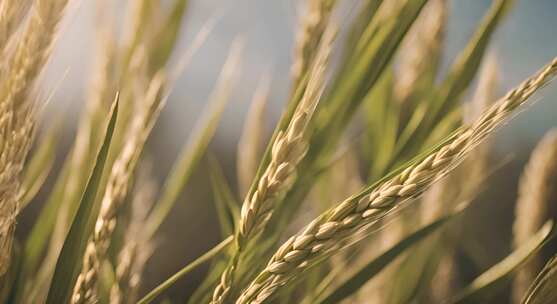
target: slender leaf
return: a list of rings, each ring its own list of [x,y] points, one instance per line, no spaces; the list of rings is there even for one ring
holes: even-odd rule
[[[461,211],[457,212],[439,219],[411,234],[379,256],[373,259],[343,283],[327,295],[321,300],[315,303],[328,304],[337,303],[347,298],[353,294],[363,286],[371,279],[400,255],[405,252],[415,244],[419,242],[432,233],[436,231],[450,220],[461,213]]]
[[[494,32],[498,25],[509,10],[513,2],[512,0],[496,0],[467,46],[459,56],[440,89],[439,95],[434,102],[434,106],[430,115],[435,121],[446,113],[469,85],[477,73],[490,40]]]
[[[236,226],[236,221],[239,217],[239,208],[240,204],[235,200],[229,185],[223,173],[220,165],[214,157],[210,157],[210,174],[216,209],[222,234],[225,235],[232,235]]]
[[[210,141],[214,135],[230,94],[230,86],[232,82],[232,72],[236,69],[240,53],[240,45],[235,43],[223,68],[218,82],[213,92],[206,110],[197,125],[190,140],[183,150],[179,158],[174,165],[171,172],[165,182],[163,188],[162,194],[146,221],[145,232],[147,238],[152,238],[172,208],[194,171],[200,161],[208,146]]]
[[[16,286],[12,293],[12,297],[19,299],[27,280],[27,276],[31,273],[36,270],[40,258],[44,251],[46,246],[51,238],[50,237],[54,229],[57,218],[63,199],[64,191],[69,173],[70,162],[68,158],[65,162],[63,167],[50,196],[44,207],[42,208],[30,233],[24,244],[22,269],[18,274]]]
[[[362,102],[363,98],[376,83],[393,57],[399,45],[406,33],[417,17],[427,1],[423,0],[408,0],[397,13],[383,22],[370,40],[362,39],[351,59],[344,65],[347,69],[339,74],[338,83],[327,99],[328,106],[322,110],[318,118],[319,131],[316,135],[318,142],[311,144],[314,146],[313,153],[310,148],[310,153],[321,154],[322,146],[333,146],[338,140],[331,140],[331,136],[339,137],[352,116]],[[370,22],[369,27],[378,27],[376,17]]]
[[[458,57],[435,95],[430,103],[422,102],[410,119],[410,122],[403,131],[400,137],[396,155],[402,155],[411,154],[418,148],[410,146],[415,143],[423,143],[425,139],[430,133],[432,127],[458,104],[459,98],[469,86],[476,75],[489,42],[495,30],[509,9],[513,1],[511,0],[496,0],[483,20],[466,47]]]
[[[46,304],[67,303],[70,297],[72,289],[80,269],[81,260],[84,253],[87,241],[93,229],[94,222],[96,218],[96,214],[94,214],[97,192],[103,172],[106,159],[108,155],[111,139],[115,129],[115,125],[118,111],[118,94],[111,110],[110,118],[102,146],[98,153],[92,174],[88,180],[86,188],[80,201],[79,208],[64,242],[63,246],[57,261],[53,278],[50,286]]]
[[[521,246],[500,262],[489,269],[478,277],[451,300],[447,303],[481,303],[485,302],[487,298],[501,287],[511,278],[514,271],[522,265],[532,256],[542,248],[544,244],[554,236],[553,223],[550,220],[543,225],[541,229]]]
[[[206,262],[211,259],[225,249],[228,245],[232,243],[233,237],[234,236],[230,236],[224,240],[213,248],[189,264],[173,275],[154,289],[149,292],[148,294],[138,301],[138,304],[146,304],[150,303],[158,296],[167,289],[172,286],[181,278],[200,265]]]
[[[156,71],[166,64],[175,46],[182,23],[184,18],[183,17],[187,11],[189,0],[175,0],[171,9],[169,15],[161,25],[157,32],[154,36],[156,40],[152,42],[157,44],[148,49],[152,52],[150,61],[151,69],[152,71]]]
[[[56,146],[58,141],[58,128],[52,128],[41,141],[37,149],[27,165],[24,173],[21,188],[20,199],[21,209],[25,208],[34,197],[40,189],[50,172],[54,163]]]
[[[207,275],[204,279],[202,283],[197,287],[195,291],[186,303],[191,304],[204,303],[209,302],[212,294],[213,289],[216,283],[220,278],[221,273],[222,273],[228,264],[228,256],[227,251],[231,250],[225,250],[222,255],[218,255],[213,259],[209,268],[210,270]]]

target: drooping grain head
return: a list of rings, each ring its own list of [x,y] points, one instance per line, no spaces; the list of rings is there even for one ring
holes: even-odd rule
[[[479,144],[514,113],[517,108],[521,107],[532,94],[552,80],[557,72],[557,57],[539,72],[510,92],[483,113],[472,125],[461,129],[444,142],[440,147],[404,169],[399,173],[358,194],[347,199],[342,203],[319,216],[306,227],[283,244],[274,255],[265,268],[240,295],[236,303],[261,303],[283,286],[289,283],[307,268],[340,249],[350,237],[366,229],[406,202],[418,197],[453,169]]]
[[[221,275],[221,279],[213,292],[212,304],[224,303],[229,295],[233,286],[234,276],[242,255],[247,246],[257,238],[269,221],[274,211],[276,202],[281,200],[292,185],[297,173],[297,166],[306,154],[308,146],[306,135],[306,130],[323,92],[326,76],[326,70],[336,30],[332,27],[324,35],[324,39],[311,69],[309,80],[301,100],[295,110],[291,120],[285,130],[280,130],[271,145],[271,154],[270,161],[259,180],[255,181],[253,191],[249,192],[242,204],[239,223],[239,228],[236,234],[236,251],[232,257],[230,263]]]

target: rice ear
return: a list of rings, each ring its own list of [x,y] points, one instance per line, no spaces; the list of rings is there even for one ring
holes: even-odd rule
[[[267,265],[240,295],[236,303],[262,302],[271,296],[281,287],[292,281],[307,268],[321,261],[333,253],[337,252],[349,241],[350,237],[360,232],[364,233],[372,225],[407,202],[420,196],[425,191],[450,172],[478,145],[499,126],[504,123],[521,107],[525,105],[529,97],[553,79],[557,73],[557,57],[546,66],[496,102],[469,126],[460,129],[431,151],[420,156],[416,160],[359,193],[350,197],[340,204],[323,213],[307,226],[289,239],[272,257]],[[299,257],[294,261],[286,258],[295,251]]]

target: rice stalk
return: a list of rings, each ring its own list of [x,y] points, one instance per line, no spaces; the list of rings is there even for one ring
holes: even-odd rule
[[[515,220],[513,226],[513,241],[514,247],[520,246],[540,228],[546,220],[555,215],[556,207],[549,205],[557,201],[557,190],[554,188],[557,183],[557,129],[553,129],[546,134],[537,145],[533,152],[520,179],[518,194],[515,210]],[[533,281],[542,265],[542,261],[538,258],[534,258],[518,271],[513,283],[512,294],[513,303],[520,303],[524,295]]]
[[[539,72],[508,93],[487,110],[471,125],[460,129],[434,150],[407,167],[400,172],[381,181],[357,195],[351,197],[318,217],[297,234],[288,239],[277,251],[264,269],[241,294],[235,303],[260,303],[275,293],[278,289],[296,278],[303,270],[336,251],[352,236],[373,224],[398,207],[403,203],[419,196],[433,184],[448,173],[465,158],[469,152],[525,104],[528,98],[552,79],[557,72],[557,58],[555,58]]]
[[[264,150],[265,141],[264,141],[266,130],[265,126],[266,118],[267,103],[270,87],[270,82],[268,78],[264,78],[254,94],[248,114],[245,121],[241,137],[238,144],[237,155],[238,178],[239,192],[243,197],[248,191],[252,181],[256,173],[260,159]]]

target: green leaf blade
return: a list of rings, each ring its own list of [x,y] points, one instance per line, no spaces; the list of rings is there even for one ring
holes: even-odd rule
[[[500,262],[489,269],[479,276],[470,284],[457,295],[449,303],[459,304],[474,303],[482,303],[490,295],[501,287],[507,280],[511,278],[513,272],[519,267],[525,263],[528,259],[542,248],[544,244],[554,236],[554,227],[552,222],[548,221],[543,225],[541,229],[526,242]]]
[[[233,236],[230,236],[224,240],[213,248],[195,260],[184,267],[165,281],[158,286],[152,290],[137,303],[140,304],[146,304],[150,303],[158,296],[170,287],[172,286],[181,278],[200,265],[206,262],[224,250],[233,241]]]
[[[333,291],[326,296],[320,301],[317,303],[324,304],[331,304],[338,303],[356,292],[360,288],[366,284],[373,276],[377,274],[396,258],[417,243],[444,225],[450,220],[460,213],[458,210],[456,213],[443,217],[426,226],[411,234],[396,244],[385,252],[368,263]]]
[[[93,171],[88,181],[79,205],[79,208],[64,242],[63,246],[57,261],[55,270],[48,294],[46,304],[69,303],[72,290],[80,268],[81,259],[85,250],[87,240],[93,229],[93,225],[96,217],[93,213],[98,188],[100,184],[112,137],[114,133],[118,110],[118,94],[115,100],[103,143],[97,156]]]

